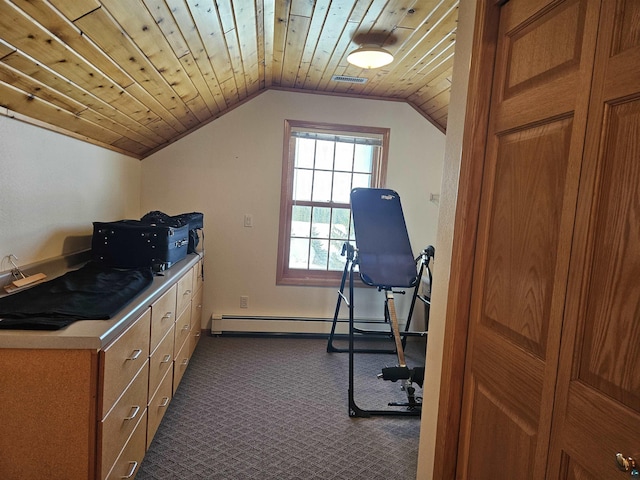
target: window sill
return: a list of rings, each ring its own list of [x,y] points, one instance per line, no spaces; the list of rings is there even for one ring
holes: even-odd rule
[[[303,270],[297,271],[289,271],[285,273],[281,273],[276,280],[276,285],[287,286],[305,286],[328,287],[339,287],[341,282],[342,272],[325,272],[323,271],[315,272]]]

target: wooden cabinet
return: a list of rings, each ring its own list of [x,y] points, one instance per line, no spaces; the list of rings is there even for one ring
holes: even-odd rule
[[[179,316],[190,306],[191,298],[193,290],[193,268],[189,273],[184,275],[177,283],[177,303],[176,308],[177,316]]]
[[[150,350],[154,351],[159,342],[173,325],[176,319],[176,285],[174,285],[151,305],[151,331]]]
[[[191,328],[192,296],[194,281],[194,271],[200,260],[190,270],[184,273],[166,293],[151,305],[149,372],[146,437],[146,448],[149,447],[187,366],[192,352],[191,342],[186,341],[190,338]]]
[[[149,339],[151,312],[148,308],[129,328],[99,354],[100,362],[100,393],[99,400],[101,420],[98,432],[98,455],[99,477],[104,478],[127,445],[128,440],[139,420],[146,413],[149,375],[148,361],[149,357]]]
[[[174,364],[174,369],[173,392],[175,393],[189,361],[191,355],[190,342],[186,341],[190,338],[191,326],[191,304],[189,304],[182,313],[176,323],[174,350],[174,355],[175,359]]]
[[[202,329],[201,325],[203,304],[203,290],[200,288],[194,295],[193,299],[192,299],[191,316],[190,354],[192,354],[200,338]]]
[[[190,334],[191,328],[191,306],[190,306],[184,310],[176,322],[175,329],[175,337],[174,352],[177,359],[177,353],[182,347],[185,343]]]
[[[191,319],[190,354],[192,354],[200,338],[202,330],[203,298],[203,291],[202,287],[204,280],[204,271],[203,258],[200,258],[193,268],[193,292],[191,306]]]
[[[99,439],[100,464],[101,472],[108,473],[125,448],[130,437],[140,420],[146,414],[148,390],[148,363],[146,359],[142,368],[107,415],[102,419],[98,433]]]
[[[149,391],[149,398],[154,394],[167,372],[172,369],[174,357],[174,334],[175,326],[172,324],[170,328],[156,349],[150,356]]]
[[[149,348],[150,312],[148,309],[141,317],[136,320],[122,335],[100,352],[101,382],[102,394],[100,398],[102,406],[100,410],[102,417],[106,415],[134,377],[146,363],[149,356]]]
[[[176,391],[189,363],[190,357],[190,342],[184,342],[180,350],[177,352],[174,366],[173,387],[173,393],[175,394]]]
[[[0,421],[0,479],[5,480],[32,478],[81,480],[134,478],[186,368],[194,348],[193,297],[194,285],[198,287],[198,328],[201,316],[202,288],[195,272],[201,263],[191,257],[164,273],[148,291],[135,300],[114,321],[97,321],[77,322],[61,332],[32,332],[20,341],[10,332],[0,332]],[[36,343],[38,347],[20,348],[19,341]],[[67,343],[74,348],[63,348]]]
[[[201,333],[202,303],[202,285],[203,281],[202,270],[202,258],[193,267],[190,274],[185,275],[178,283],[177,290],[179,318],[176,322],[174,353],[175,360],[174,365],[173,392],[175,393],[188,366],[190,358],[194,351]]]
[[[96,441],[96,420],[96,403],[98,351],[86,349],[25,349],[0,349],[0,426],[0,476],[3,480],[22,479],[77,479],[94,478]]]
[[[105,478],[107,480],[117,480],[134,478],[143,459],[146,451],[146,434],[147,412],[145,410],[134,431],[128,440],[124,449],[111,470]]]
[[[173,391],[172,389],[173,381],[173,369],[167,369],[164,376],[159,384],[157,389],[149,401],[148,408],[147,444],[147,448],[149,447],[171,400]],[[170,365],[174,365],[172,361]]]
[[[197,292],[201,289],[204,279],[204,259],[200,258],[194,266],[192,270],[193,272],[193,292]]]

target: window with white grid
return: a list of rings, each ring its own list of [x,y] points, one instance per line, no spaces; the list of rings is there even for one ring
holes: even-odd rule
[[[281,284],[318,285],[331,285],[339,281],[346,259],[341,255],[344,242],[354,241],[349,198],[351,189],[357,187],[384,187],[389,130],[383,128],[313,123],[287,120],[285,124],[285,137],[277,282]]]

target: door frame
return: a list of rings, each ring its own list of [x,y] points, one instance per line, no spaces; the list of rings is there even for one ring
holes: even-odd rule
[[[484,162],[477,159],[484,159],[488,128],[494,65],[498,38],[500,7],[509,0],[477,1],[471,59],[459,178],[457,204],[454,223],[449,285],[447,295],[443,352],[434,458],[433,478],[440,480],[454,480],[456,475],[465,365],[470,314],[472,282]]]

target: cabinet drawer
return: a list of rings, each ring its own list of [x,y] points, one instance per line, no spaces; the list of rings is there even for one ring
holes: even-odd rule
[[[140,317],[120,336],[100,353],[101,363],[102,392],[100,418],[104,418],[119,397],[134,377],[146,363],[149,355],[149,332],[151,315],[148,308],[145,313]]]
[[[115,463],[112,469],[107,476],[101,477],[110,480],[132,479],[137,473],[141,464],[145,454],[146,438],[147,411],[145,410],[133,433]]]
[[[177,321],[175,327],[175,332],[174,355],[178,352],[182,347],[189,336],[191,329],[191,311],[188,307],[180,316]]]
[[[179,317],[182,313],[190,304],[191,299],[193,291],[193,268],[177,281],[177,301],[176,312]]]
[[[178,353],[175,358],[174,370],[173,375],[173,393],[175,393],[180,382],[185,372],[189,362],[190,346],[190,342],[186,342]]]
[[[202,317],[202,309],[203,291],[201,288],[194,296],[192,303],[191,331],[191,354],[192,354],[200,338],[202,329],[201,321]]]
[[[200,339],[201,335],[201,329],[196,330],[192,329],[189,342],[190,342],[190,350],[189,354],[191,358],[195,349]]]
[[[151,305],[151,339],[150,348],[152,352],[154,351],[160,341],[175,321],[176,317],[176,293],[177,287],[174,285]]]
[[[196,264],[193,268],[193,292],[197,292],[201,289],[203,281],[203,259],[201,258]]]
[[[201,330],[201,325],[203,306],[203,291],[202,289],[195,293],[192,301],[191,320],[192,330]]]
[[[134,429],[139,419],[143,416],[147,406],[148,393],[148,368],[144,367],[138,374],[108,414],[100,424],[99,440],[101,455],[101,471],[105,473],[110,471],[115,461]]]
[[[151,355],[150,360],[149,387],[149,395],[152,396],[158,388],[160,382],[168,370],[170,370],[173,365],[174,355],[174,327],[173,324],[156,349]]]
[[[171,400],[172,396],[173,370],[171,369],[166,372],[166,374],[162,380],[157,391],[150,401],[148,407],[147,447],[149,447],[157,430]]]

